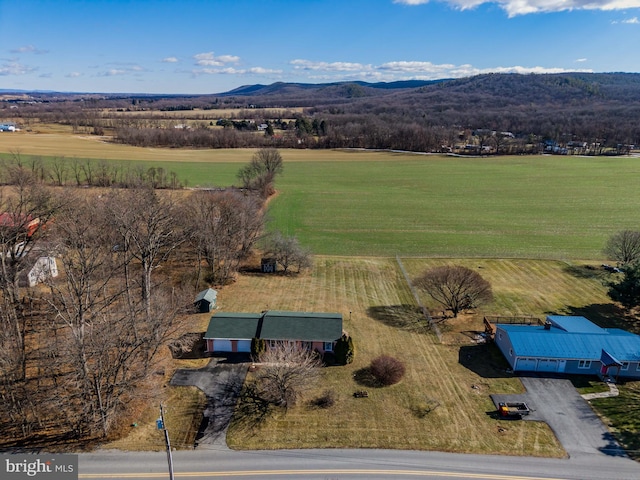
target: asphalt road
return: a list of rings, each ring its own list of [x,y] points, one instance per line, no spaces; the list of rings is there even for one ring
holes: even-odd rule
[[[585,455],[569,459],[558,459],[470,455],[429,452],[381,450],[289,450],[239,452],[213,448],[173,452],[175,478],[225,478],[314,479],[333,480],[356,479],[386,479],[405,478],[516,480],[547,479],[586,480],[638,480],[640,476],[640,465],[626,458],[602,455]],[[79,462],[80,478],[102,479],[149,478],[168,478],[166,453],[142,453],[100,452],[80,455]]]

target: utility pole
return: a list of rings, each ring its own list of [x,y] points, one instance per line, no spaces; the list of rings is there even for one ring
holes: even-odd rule
[[[160,418],[158,424],[158,428],[161,428],[163,431],[165,440],[167,455],[168,464],[169,472],[169,479],[174,480],[173,464],[171,448],[170,444],[169,435],[164,418],[164,411],[163,406],[164,405],[160,404]]]

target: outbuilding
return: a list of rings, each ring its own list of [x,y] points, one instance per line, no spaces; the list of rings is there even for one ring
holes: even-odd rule
[[[495,342],[514,371],[601,375],[601,377],[618,376],[634,378],[640,378],[640,336],[615,328],[609,329],[601,328],[582,316],[547,316],[545,325],[496,324]]]
[[[211,312],[216,306],[217,298],[217,291],[213,289],[209,288],[202,291],[197,295],[195,299],[194,304],[198,311],[198,312],[203,313]]]

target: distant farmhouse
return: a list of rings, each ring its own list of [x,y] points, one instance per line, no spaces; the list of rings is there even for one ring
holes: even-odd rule
[[[277,311],[267,311],[260,313],[217,313],[211,318],[207,331],[204,336],[207,352],[251,352],[251,339],[256,338],[264,339],[268,347],[273,347],[279,342],[295,342],[298,347],[323,353],[333,351],[335,343],[342,335],[343,316],[338,313],[320,313]]]
[[[495,324],[495,342],[507,360],[512,369],[517,372],[542,372],[598,375],[602,377],[621,377],[640,378],[640,336],[620,329],[605,329],[596,325],[584,317],[578,316],[547,316],[545,325]]]

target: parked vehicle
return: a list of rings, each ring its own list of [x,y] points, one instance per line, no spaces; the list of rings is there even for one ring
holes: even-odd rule
[[[529,414],[530,410],[526,403],[522,402],[500,402],[498,405],[498,413],[500,417],[507,418],[521,418],[521,417]]]

